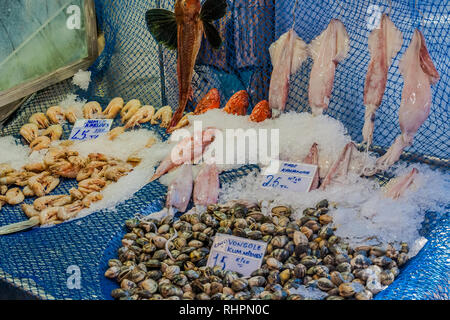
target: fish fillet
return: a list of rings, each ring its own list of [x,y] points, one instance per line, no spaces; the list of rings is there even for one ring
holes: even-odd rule
[[[269,93],[269,104],[272,111],[272,116],[275,117],[284,111],[289,93],[289,85],[290,75],[296,73],[306,59],[307,57],[307,47],[304,41],[300,39],[294,30],[292,29],[285,33],[275,42],[269,47],[269,51],[273,68],[270,82]]]
[[[401,132],[392,145],[385,154],[376,161],[378,171],[385,170],[399,160],[400,156],[404,149],[412,144],[415,135],[419,128],[425,121],[430,113],[431,103],[431,85],[435,83],[439,80],[439,75],[433,63],[426,47],[424,36],[418,29],[416,29],[410,44],[400,61],[399,68],[404,80],[401,102],[399,110],[399,121]]]
[[[333,86],[335,71],[337,64],[347,57],[349,49],[349,38],[346,29],[342,22],[336,19],[332,19],[328,26],[318,37],[313,40],[309,46],[309,51],[314,62],[311,70],[308,93],[309,99],[309,104],[314,115],[321,115],[328,107]]]
[[[386,85],[388,71],[393,59],[401,48],[403,39],[402,34],[395,26],[388,16],[384,14],[378,27],[371,32],[368,38],[368,45],[371,58],[366,76],[364,90],[365,121],[362,133],[364,142],[371,146],[373,136],[375,113],[382,101]]]

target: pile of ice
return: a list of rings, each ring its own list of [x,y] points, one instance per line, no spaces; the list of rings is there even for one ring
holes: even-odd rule
[[[77,86],[84,90],[87,90],[89,86],[91,79],[91,72],[89,71],[85,71],[81,69],[73,76],[72,83]]]
[[[78,151],[81,156],[86,156],[90,153],[100,153],[123,160],[127,160],[131,156],[140,157],[141,161],[133,170],[125,176],[121,177],[118,181],[109,185],[102,190],[103,199],[92,204],[90,208],[84,209],[77,215],[76,220],[93,212],[105,209],[113,210],[118,204],[123,202],[132,197],[138,191],[147,184],[154,173],[155,167],[166,155],[168,151],[167,144],[161,142],[160,138],[152,131],[144,129],[138,129],[121,134],[117,138],[112,141],[107,136],[103,136],[96,139],[75,143],[70,149]],[[144,147],[150,139],[156,139],[155,144],[149,148]]]
[[[304,209],[315,205],[318,201],[325,199],[336,204],[337,208],[331,210],[329,214],[333,216],[333,225],[337,227],[336,234],[345,239],[353,246],[368,244],[382,244],[407,242],[411,249],[411,256],[415,255],[424,244],[423,238],[420,237],[419,232],[426,210],[442,211],[441,206],[448,202],[448,192],[450,185],[450,176],[432,170],[425,165],[416,164],[408,167],[400,165],[395,172],[396,176],[410,171],[414,167],[418,168],[419,173],[414,183],[403,196],[396,200],[391,199],[384,196],[384,191],[376,181],[360,177],[354,174],[350,174],[345,181],[332,184],[325,190],[315,190],[308,193],[292,193],[268,189],[261,186],[263,179],[258,173],[253,173],[222,186],[220,193],[220,203],[236,199],[242,199],[259,202],[261,201],[270,202],[271,206],[280,204],[292,206],[296,216],[301,218]]]

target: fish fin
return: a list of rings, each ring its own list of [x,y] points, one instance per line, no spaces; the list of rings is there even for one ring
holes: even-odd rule
[[[222,40],[218,31],[215,27],[211,22],[204,21],[203,23],[204,29],[204,33],[206,37],[212,48],[217,49],[221,46]]]
[[[163,44],[170,49],[177,49],[177,25],[174,13],[168,10],[162,9],[151,9],[146,12],[146,20],[147,26],[150,32],[157,41]]]
[[[291,75],[296,73],[300,68],[301,66],[308,56],[307,44],[300,38],[297,35],[294,30],[294,49],[292,61],[291,71]]]
[[[170,133],[174,131],[176,126],[179,122],[183,116],[184,110],[186,108],[183,108],[179,107],[173,115],[170,123],[167,129],[166,128],[166,133]]]
[[[340,62],[346,58],[349,51],[349,37],[344,25],[340,20],[334,19],[333,23],[336,29],[335,31],[336,33],[336,41],[337,45],[336,50],[336,55],[333,60],[336,64]]]
[[[226,0],[206,0],[202,6],[200,13],[200,19],[204,22],[209,22],[217,20],[221,18],[226,15],[227,4]]]
[[[402,46],[403,40],[403,36],[401,30],[397,29],[393,22],[390,20],[388,16],[384,14],[382,20],[382,25],[385,29],[386,52],[387,66],[391,66],[392,60],[397,54],[400,50]]]
[[[435,84],[439,79],[440,77],[438,72],[434,65],[430,55],[426,47],[425,39],[421,31],[415,30],[419,33],[420,39],[420,51],[419,55],[420,59],[420,64],[423,71],[429,76],[431,84]]]

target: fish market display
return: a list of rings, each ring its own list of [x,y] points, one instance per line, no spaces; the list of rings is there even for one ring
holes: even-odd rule
[[[275,117],[284,111],[289,93],[289,84],[290,76],[298,71],[302,64],[306,59],[308,55],[307,51],[307,47],[304,41],[300,39],[293,28],[284,34],[275,42],[269,47],[269,51],[273,68],[273,69],[270,81],[269,94],[269,104]]]
[[[99,102],[93,101],[80,105],[79,109],[72,107],[50,106],[45,113],[35,113],[29,118],[29,122],[21,127],[20,133],[25,143],[29,143],[29,147],[19,147],[14,143],[7,148],[18,155],[17,159],[7,154],[3,154],[9,161],[0,164],[0,186],[0,210],[3,205],[20,205],[26,198],[35,197],[33,204],[22,204],[21,209],[30,220],[1,227],[0,233],[5,234],[18,231],[38,225],[56,224],[115,204],[126,199],[147,183],[155,164],[162,159],[163,152],[156,150],[154,154],[148,154],[145,150],[159,143],[157,138],[148,130],[124,133],[128,129],[154,120],[155,110],[152,106],[141,106],[140,100],[132,99],[125,106],[122,98],[118,97],[112,100],[103,111]],[[71,122],[66,115],[69,108],[80,115],[74,121],[85,116],[93,119],[114,118],[122,111],[122,120],[127,117],[124,128],[120,126],[113,129],[105,136],[94,140],[80,141],[60,140],[63,134],[62,123]],[[61,178],[77,180],[78,186],[69,190],[69,194],[48,195],[60,185]],[[171,119],[164,116],[170,107],[164,109],[158,116],[163,118],[163,122]],[[119,190],[122,184],[129,187],[125,190]],[[13,148],[21,149],[14,152]],[[25,148],[23,155],[19,155]],[[120,191],[121,197],[116,193]]]
[[[394,57],[396,56],[402,45],[402,34],[395,26],[386,14],[383,14],[379,26],[370,33],[368,41],[369,50],[371,58],[369,64],[365,81],[364,90],[365,120],[362,132],[363,136],[363,141],[369,146],[372,144],[375,117],[375,113],[382,101],[386,85],[388,70]]]
[[[414,136],[420,127],[425,121],[430,113],[431,105],[431,85],[436,83],[439,79],[439,75],[433,63],[426,47],[424,36],[420,31],[416,29],[410,44],[408,48],[401,59],[399,67],[404,80],[404,84],[399,112],[399,119],[401,134],[395,140],[384,156],[377,160],[377,169],[383,171],[399,160],[400,156],[404,149],[413,143]]]
[[[166,132],[171,132],[181,119],[188,100],[192,93],[191,83],[193,75],[195,62],[200,48],[203,32],[213,48],[218,48],[222,41],[218,32],[215,28],[212,22],[221,18],[225,15],[227,6],[226,1],[222,0],[208,0],[201,6],[200,0],[177,0],[175,3],[175,12],[162,9],[152,9],[147,11],[146,16],[147,25],[150,31],[157,41],[162,43],[171,49],[177,49],[177,68],[179,91],[179,104],[177,110],[173,116],[168,128]]]
[[[339,300],[349,299],[368,300],[392,283],[399,273],[399,268],[407,262],[409,247],[403,243],[398,250],[391,245],[351,247],[335,234],[335,228],[331,226],[332,218],[328,213],[330,205],[327,200],[322,200],[313,207],[305,209],[301,218],[294,218],[291,207],[280,205],[272,208],[269,214],[263,214],[260,204],[234,200],[222,205],[210,205],[201,213],[188,213],[175,220],[169,215],[161,219],[151,218],[145,221],[134,218],[126,221],[127,232],[122,239],[122,245],[117,251],[118,259],[110,259],[104,276],[116,280],[121,287],[110,292],[113,298],[123,300],[181,300],[245,300],[256,299],[293,300],[316,299]],[[243,277],[237,272],[222,270],[222,266],[206,267],[211,246],[216,233],[228,234],[266,242],[268,246],[260,268],[255,270],[250,277]]]
[[[314,115],[321,115],[328,107],[333,86],[336,67],[338,63],[345,59],[349,50],[349,38],[346,29],[342,22],[336,19],[332,19],[327,27],[318,37],[313,40],[309,46],[310,54],[314,61],[310,75],[308,92],[309,104]]]

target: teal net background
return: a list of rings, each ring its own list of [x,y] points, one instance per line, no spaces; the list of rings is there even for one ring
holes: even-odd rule
[[[399,60],[409,43],[415,28],[419,27],[424,34],[430,54],[441,77],[440,81],[432,87],[433,101],[431,114],[419,130],[411,147],[407,149],[404,158],[408,161],[425,161],[436,165],[448,174],[448,165],[450,157],[448,108],[449,58],[448,52],[450,3],[438,0],[420,1],[384,1],[325,1],[299,0],[295,12],[295,31],[307,44],[325,29],[331,18],[340,18],[349,33],[351,49],[347,58],[338,65],[331,102],[327,113],[343,122],[354,141],[360,142],[364,118],[363,91],[365,75],[370,57],[367,49],[368,21],[378,12],[390,12],[390,18],[403,34],[403,46],[389,70],[387,88],[375,122],[374,144],[381,149],[389,147],[399,133],[398,116],[403,81],[398,69]],[[103,276],[108,259],[115,257],[124,231],[124,221],[136,213],[148,213],[159,209],[165,197],[166,188],[156,181],[147,185],[113,212],[104,210],[81,219],[56,226],[0,237],[0,277],[40,297],[50,299],[110,299],[109,291],[117,285]],[[135,98],[158,107],[166,105],[177,106],[178,92],[176,70],[176,53],[158,45],[150,35],[144,21],[145,12],[151,8],[173,9],[174,1],[162,0],[97,0],[96,5],[98,24],[105,34],[106,47],[91,68],[93,80],[87,92],[77,92],[82,98],[99,101],[104,108],[113,97],[120,96],[127,100]],[[269,45],[292,26],[295,0],[228,0],[227,16],[215,23],[224,39],[224,46],[214,52],[204,40],[198,59],[193,80],[194,98],[186,110],[190,111],[208,90],[215,87],[219,89],[223,106],[234,92],[244,89],[250,93],[250,107],[267,97],[272,66],[268,53]],[[406,265],[395,282],[385,290],[377,295],[375,299],[449,299],[449,204],[443,204],[441,214],[428,212],[421,232],[429,241],[419,254]],[[77,91],[67,80],[37,93],[18,111],[0,134],[17,136],[20,128],[34,112],[41,111],[57,103],[68,93]],[[308,111],[307,90],[312,61],[309,57],[299,71],[292,76],[287,110]],[[26,219],[20,208],[5,205],[0,214],[0,226]],[[70,289],[67,285],[67,267],[78,266],[81,272],[81,289]],[[241,176],[257,168],[246,166],[241,169],[220,174],[222,183]],[[64,181],[53,193],[66,192],[74,182]],[[165,133],[157,127],[146,125],[150,129],[155,130],[165,139]],[[63,138],[67,138],[70,128],[66,126]]]

